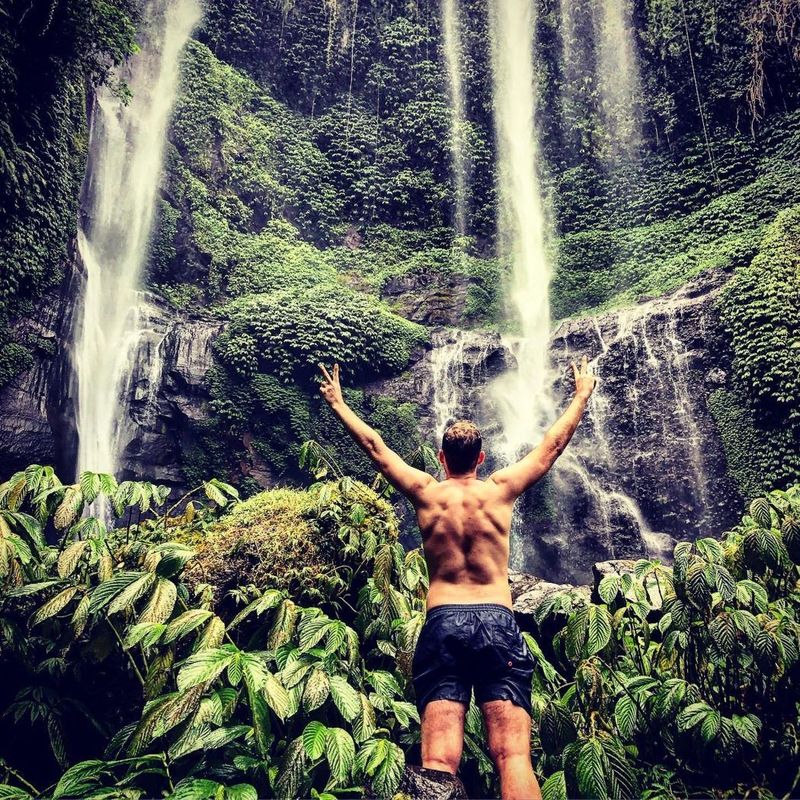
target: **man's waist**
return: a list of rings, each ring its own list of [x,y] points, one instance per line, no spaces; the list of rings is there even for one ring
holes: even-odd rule
[[[472,605],[500,605],[510,610],[512,604],[510,590],[507,579],[487,584],[450,583],[442,580],[433,580],[428,591],[427,602],[428,610],[445,605],[455,605],[459,606]]]

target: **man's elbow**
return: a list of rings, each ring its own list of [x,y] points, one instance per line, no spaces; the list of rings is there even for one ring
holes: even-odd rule
[[[380,457],[385,448],[385,445],[382,438],[379,434],[376,434],[365,437],[362,443],[364,449],[370,458],[377,461]]]
[[[568,443],[569,439],[565,436],[549,435],[545,437],[543,450],[544,460],[551,465],[553,464],[564,451]]]

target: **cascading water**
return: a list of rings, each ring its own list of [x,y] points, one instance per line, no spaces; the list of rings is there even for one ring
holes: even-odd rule
[[[467,231],[467,184],[468,180],[464,130],[465,126],[465,101],[461,74],[463,67],[460,18],[458,8],[458,0],[441,0],[441,6],[444,50],[449,98],[452,172],[455,192],[455,226],[458,236],[463,237]]]
[[[138,291],[142,268],[145,264],[164,157],[167,128],[178,90],[180,55],[202,13],[198,0],[153,0],[145,7],[141,51],[130,58],[122,75],[133,95],[127,106],[105,87],[97,92],[92,116],[89,161],[83,190],[85,211],[78,231],[78,246],[84,273],[82,301],[77,318],[73,357],[77,386],[78,469],[116,473],[120,454],[126,445],[126,419],[130,394],[146,403],[151,400],[160,376],[152,374],[153,369],[141,370],[140,359],[157,368],[161,331],[152,323],[153,313],[144,293]]]
[[[538,175],[539,151],[535,128],[534,11],[532,0],[493,0],[490,6],[495,121],[497,144],[497,180],[499,195],[498,229],[501,254],[511,265],[510,301],[522,336],[514,348],[518,367],[504,375],[492,386],[492,396],[503,426],[502,440],[497,446],[498,455],[506,462],[515,459],[522,450],[537,442],[554,413],[550,387],[549,343],[550,331],[549,293],[551,270],[547,254],[547,232],[545,208]]]
[[[630,0],[601,0],[593,4],[597,84],[600,91],[600,107],[608,137],[609,154],[618,159],[630,160],[636,157],[641,146],[640,99],[641,95],[640,74],[632,23],[632,12]]]

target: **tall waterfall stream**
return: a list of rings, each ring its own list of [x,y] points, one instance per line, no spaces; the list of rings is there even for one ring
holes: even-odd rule
[[[202,14],[198,0],[152,0],[145,9],[141,51],[130,59],[121,75],[130,88],[133,97],[126,106],[107,87],[97,91],[91,124],[89,161],[83,188],[85,213],[79,224],[78,246],[84,273],[82,301],[78,311],[73,354],[77,388],[78,469],[116,473],[120,457],[131,436],[128,408],[131,398],[149,412],[160,380],[160,345],[163,335],[140,284],[153,224],[169,120],[177,96],[180,58],[184,46]],[[148,366],[146,375],[141,373],[141,364]]]

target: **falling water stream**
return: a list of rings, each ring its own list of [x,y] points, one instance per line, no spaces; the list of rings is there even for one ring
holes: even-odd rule
[[[608,136],[608,153],[618,159],[630,160],[635,159],[641,146],[641,124],[639,99],[641,95],[640,74],[632,23],[631,4],[629,0],[602,0],[593,4],[596,51],[596,75],[600,93],[600,109]]]
[[[515,349],[517,368],[508,372],[495,382],[492,393],[503,427],[502,441],[497,445],[505,461],[512,461],[524,449],[538,441],[553,416],[549,355],[550,323],[549,293],[551,270],[546,250],[546,219],[538,172],[540,156],[535,127],[534,30],[534,8],[531,0],[492,0],[489,11],[491,32],[495,122],[497,143],[497,181],[499,197],[498,230],[501,255],[511,263],[511,280],[509,293],[514,321],[518,324],[521,336]]]
[[[444,51],[449,99],[451,143],[450,147],[455,199],[455,226],[457,234],[461,237],[465,236],[467,229],[467,165],[464,134],[465,122],[465,102],[462,78],[463,60],[460,19],[457,0],[441,0],[441,5]]]
[[[535,12],[533,0],[493,0],[489,5],[497,152],[498,240],[500,257],[511,267],[508,294],[512,323],[519,334],[503,340],[517,364],[489,384],[490,404],[499,420],[499,430],[487,444],[495,465],[509,464],[538,443],[557,415],[550,352],[552,333],[549,300],[551,269],[548,250],[549,228],[540,179],[541,159],[536,127]],[[576,526],[602,531],[598,550],[615,557],[615,530],[636,531],[645,551],[662,550],[663,538],[651,530],[636,502],[609,479],[615,467],[605,428],[609,402],[599,390],[588,412],[592,444],[566,452],[555,469],[550,483],[555,547],[565,557]],[[627,35],[624,0],[605,0],[593,9],[602,111],[608,114],[609,129],[621,138],[619,146],[626,149],[635,133],[632,92],[638,73],[619,77],[610,71],[635,67],[632,46],[612,53],[614,41]],[[454,417],[479,414],[469,388],[477,378],[464,375],[465,347],[476,348],[475,333],[447,331],[435,337],[431,363],[434,388],[434,413],[437,436]],[[460,60],[459,25],[456,0],[441,0],[451,103],[452,157],[457,200],[466,193],[460,137],[455,133],[463,120],[463,93],[458,69]],[[533,508],[523,502],[517,510],[512,535],[512,565],[518,568],[553,569],[528,539]],[[588,518],[576,518],[573,508],[578,498]],[[561,0],[562,15],[572,15],[571,0]],[[459,206],[455,225],[464,218]]]
[[[145,7],[140,52],[131,57],[120,77],[127,82],[133,97],[126,105],[106,87],[96,93],[91,125],[89,161],[83,190],[85,214],[78,229],[78,246],[84,273],[82,299],[77,318],[73,356],[77,387],[78,469],[116,473],[129,431],[127,407],[131,395],[146,406],[151,405],[160,377],[160,331],[140,282],[152,230],[166,144],[167,128],[178,90],[180,55],[192,31],[202,17],[198,0],[153,0]],[[143,376],[138,366],[142,363],[150,365]]]

